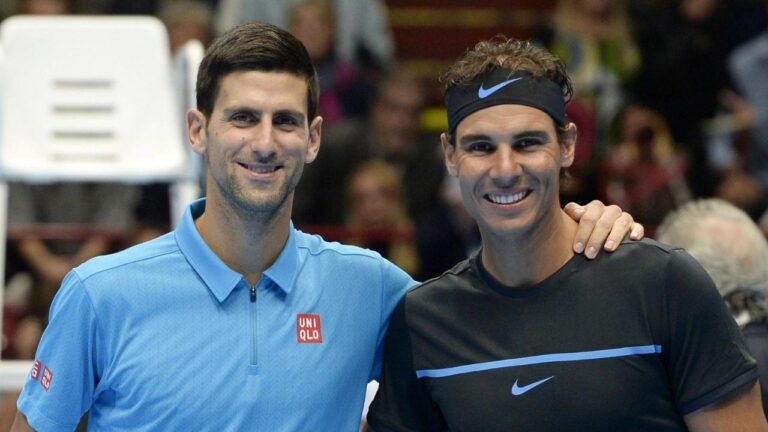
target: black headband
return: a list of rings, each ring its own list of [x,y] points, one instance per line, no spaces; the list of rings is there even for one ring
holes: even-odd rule
[[[472,84],[455,86],[447,89],[445,96],[448,118],[449,133],[454,134],[457,127],[461,120],[476,111],[496,105],[505,104],[517,104],[524,105],[539,109],[549,114],[557,125],[562,126],[566,125],[565,104],[562,88],[547,78],[533,76],[526,72],[513,72],[507,69],[497,68],[483,75]]]

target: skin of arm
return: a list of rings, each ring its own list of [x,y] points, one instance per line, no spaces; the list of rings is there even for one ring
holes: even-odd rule
[[[14,422],[11,427],[10,432],[34,432],[34,431],[27,422],[27,421],[24,415],[17,411]]]
[[[48,248],[42,240],[35,238],[28,238],[19,241],[17,245],[20,253],[36,273],[41,276],[44,280],[55,283],[59,283],[71,268],[66,258],[58,256],[50,252]]]
[[[18,248],[21,254],[34,270],[46,280],[53,283],[58,284],[72,268],[93,257],[107,252],[109,246],[109,242],[104,236],[94,236],[85,241],[74,255],[70,257],[53,254],[42,240],[35,238],[29,238],[21,240],[17,243]]]
[[[759,383],[755,384],[749,388],[716,403],[693,412],[685,416],[684,420],[690,431],[699,432],[768,432],[768,425],[764,416],[761,401]]]
[[[81,245],[76,254],[73,255],[70,261],[73,267],[77,266],[90,259],[108,252],[110,244],[109,240],[103,236],[93,236]]]

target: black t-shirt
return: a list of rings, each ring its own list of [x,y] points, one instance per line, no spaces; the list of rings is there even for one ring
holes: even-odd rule
[[[591,263],[579,254],[541,284],[519,291],[497,283],[483,269],[476,255],[453,269],[409,292],[394,312],[387,337],[381,387],[369,411],[368,420],[376,431],[497,431],[686,431],[682,417],[753,383],[757,378],[756,366],[735,323],[706,272],[686,253],[649,240],[625,242],[615,253],[601,255]]]

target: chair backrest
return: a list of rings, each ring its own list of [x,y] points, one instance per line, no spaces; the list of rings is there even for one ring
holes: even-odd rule
[[[0,174],[4,179],[31,182],[64,181],[100,181],[143,182],[175,179],[184,174],[186,155],[178,123],[181,114],[174,97],[173,74],[166,30],[161,21],[153,17],[75,16],[14,16],[0,23],[0,40],[3,46],[3,66],[0,96]]]
[[[106,182],[145,183],[158,181],[181,182],[188,177],[187,164],[188,155],[179,122],[182,115],[176,93],[167,32],[161,21],[153,17],[79,16],[14,16],[0,22],[0,328],[2,323],[8,180],[29,183],[62,182]],[[0,389],[4,384],[15,386],[8,377],[18,377],[22,367],[15,363],[0,360]]]

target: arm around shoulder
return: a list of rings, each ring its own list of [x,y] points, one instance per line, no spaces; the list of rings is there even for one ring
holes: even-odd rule
[[[752,386],[716,403],[693,412],[684,417],[685,423],[692,432],[768,432],[768,425],[762,408],[759,384],[755,382]]]

